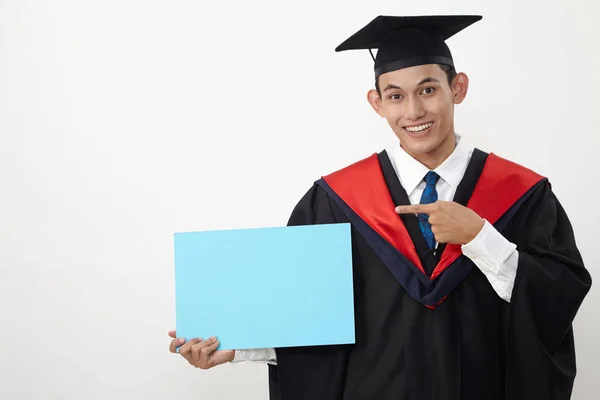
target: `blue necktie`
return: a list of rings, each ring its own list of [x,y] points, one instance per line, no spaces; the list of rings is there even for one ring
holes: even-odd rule
[[[421,197],[420,204],[428,204],[436,202],[438,200],[438,196],[436,188],[436,184],[440,177],[437,173],[431,171],[426,174],[424,179],[426,186]],[[423,234],[430,249],[434,249],[436,244],[435,238],[432,232],[430,223],[429,222],[429,216],[426,214],[418,214],[418,218]]]

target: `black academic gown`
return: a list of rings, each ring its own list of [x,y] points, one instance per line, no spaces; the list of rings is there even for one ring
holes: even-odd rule
[[[437,287],[424,285],[442,259],[446,246],[442,245],[435,254],[428,250],[415,216],[397,216],[410,236],[411,242],[403,244],[406,253],[416,254],[425,274],[421,277],[412,263],[389,261],[393,254],[385,251],[386,241],[372,234],[327,185],[317,182],[300,201],[291,215],[288,225],[302,225],[352,222],[352,234],[356,339],[354,345],[276,348],[278,366],[269,366],[271,400],[523,400],[527,399],[562,400],[570,398],[576,370],[572,322],[591,284],[591,279],[583,264],[569,220],[546,179],[540,179],[493,224],[519,251],[518,270],[510,303],[500,299],[483,273],[465,256],[461,256],[436,279]],[[476,149],[454,200],[460,204],[467,205],[488,162],[489,155]],[[409,204],[408,196],[398,180],[386,152],[375,156],[392,205]],[[486,202],[503,196],[496,185],[497,196],[488,196]]]

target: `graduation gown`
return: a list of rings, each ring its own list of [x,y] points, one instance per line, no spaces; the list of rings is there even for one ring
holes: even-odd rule
[[[394,206],[409,204],[408,195],[401,185],[384,150],[317,181],[298,203],[289,219],[289,226],[351,222],[353,258],[356,343],[351,345],[277,348],[277,366],[269,366],[270,399],[275,400],[514,400],[528,399],[561,400],[570,398],[576,372],[574,340],[572,322],[591,285],[591,280],[577,248],[570,222],[546,179],[523,167],[494,155],[475,149],[464,177],[453,200],[472,209],[495,226],[519,251],[518,269],[510,304],[498,296],[482,272],[462,253],[458,245],[440,245],[435,253],[429,250],[414,215],[397,215]]]

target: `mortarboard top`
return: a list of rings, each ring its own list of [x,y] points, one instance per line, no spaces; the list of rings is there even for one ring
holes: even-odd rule
[[[376,78],[384,73],[413,66],[429,64],[443,64],[454,67],[452,54],[444,41],[474,23],[482,19],[482,16],[470,15],[458,15],[456,16],[379,16],[339,45],[335,50],[338,51],[365,49],[378,49],[377,56],[374,57]]]

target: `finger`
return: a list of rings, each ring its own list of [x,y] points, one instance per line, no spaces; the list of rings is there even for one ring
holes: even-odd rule
[[[185,339],[183,338],[179,338],[172,340],[169,347],[170,352],[175,353],[177,352],[177,348],[185,343]]]
[[[211,338],[208,342],[207,340],[208,345],[201,350],[206,356],[210,356],[219,347],[220,343],[216,338]]]
[[[442,234],[440,235],[433,235],[435,236],[435,240],[440,244],[446,244],[450,242],[448,242],[448,238],[446,235]]]
[[[173,338],[176,338],[176,331],[174,330],[172,330],[168,332],[168,335]]]
[[[184,358],[189,359],[189,358],[191,354],[191,348],[203,340],[199,338],[195,338],[190,340],[182,346],[180,347],[179,352]]]
[[[215,351],[219,344],[216,338],[212,337],[204,341],[193,346],[193,351],[197,352],[203,356],[205,356],[209,355],[213,352]]]
[[[435,208],[434,204],[414,204],[416,205],[401,206],[397,206],[395,209],[396,213],[401,214],[428,214],[432,212]]]
[[[191,348],[191,352],[194,358],[198,358],[200,357],[200,353],[202,349],[212,344],[212,338],[209,338],[209,339],[195,343]]]
[[[444,219],[443,215],[440,215],[440,213],[431,213],[433,214],[429,215],[428,221],[432,228],[436,226],[441,224],[444,220]]]
[[[219,344],[217,340],[213,337],[203,342],[197,344],[192,347],[192,356],[193,364],[199,368],[206,369],[212,367],[211,358],[212,353],[215,351]]]
[[[218,362],[216,355],[218,356],[218,353],[216,353],[216,349],[219,347],[220,343],[215,337],[211,344],[205,347],[201,350],[202,356],[201,354],[201,359],[203,359],[206,368],[211,368],[215,366],[220,364],[222,362]]]

